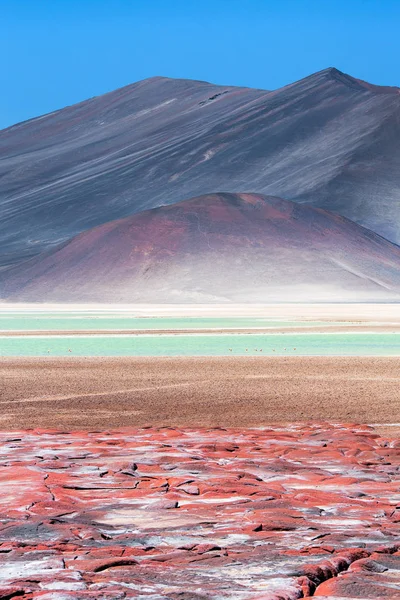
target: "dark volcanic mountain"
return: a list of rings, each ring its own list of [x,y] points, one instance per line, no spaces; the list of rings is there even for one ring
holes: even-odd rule
[[[1,273],[0,282],[0,297],[17,300],[51,301],[156,302],[258,301],[277,300],[379,300],[400,297],[400,248],[377,235],[341,217],[322,210],[273,197],[251,194],[217,193],[147,211],[103,225],[82,233],[66,244]]]
[[[233,192],[244,189],[275,195],[325,208],[349,218],[394,241],[400,242],[400,89],[372,86],[331,68],[273,92],[212,85],[202,82],[153,78],[21,124],[0,132],[0,265],[12,264],[54,246],[91,227],[150,208],[221,189]]]

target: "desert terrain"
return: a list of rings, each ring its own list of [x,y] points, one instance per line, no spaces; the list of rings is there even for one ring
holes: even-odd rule
[[[237,428],[126,428],[62,432],[48,429],[0,432],[1,468],[0,593],[5,598],[21,597],[25,600],[147,599],[152,600],[296,600],[302,598],[397,600],[400,557],[398,500],[399,478],[399,444],[388,436],[381,436],[367,426],[314,423],[257,429]]]
[[[3,304],[0,356],[0,554],[0,598],[84,600],[91,598],[106,600],[146,598],[153,600],[292,600],[309,597],[334,598],[396,599],[400,567],[399,504],[400,355],[385,356],[385,341],[378,356],[249,356],[107,356],[110,340],[161,340],[172,337],[180,343],[199,334],[199,323],[221,322],[226,326],[200,330],[202,340],[271,338],[288,340],[293,332],[306,339],[312,329],[322,340],[339,336],[346,342],[360,332],[364,340],[398,339],[400,320],[398,304],[210,306],[52,306]],[[24,345],[43,338],[49,348],[54,340],[67,340],[71,350],[75,350],[89,321],[90,337],[106,356],[24,356]],[[4,356],[8,341],[22,343],[20,356]],[[231,327],[238,318],[254,320],[254,327]],[[262,317],[268,319],[273,329],[256,327]],[[124,332],[112,327],[123,314]],[[154,329],[160,323],[176,323],[173,329]],[[97,323],[108,323],[103,336],[98,335]]]
[[[52,428],[66,430],[134,426],[210,427],[264,427],[274,423],[322,421],[393,424],[400,424],[399,390],[400,386],[400,357],[249,357],[113,358],[4,358],[0,360],[0,425],[3,429]]]
[[[0,136],[0,600],[297,600],[303,598],[400,600],[400,368],[399,87],[376,86],[331,67],[272,91],[156,76],[7,128]]]
[[[400,357],[396,356],[259,356],[162,356],[94,357],[86,356],[0,357],[1,427],[8,429],[37,427],[71,429],[132,426],[215,427],[262,427],[274,423],[320,421],[351,422],[392,425],[400,422],[399,393]],[[354,331],[398,334],[400,325],[400,304],[300,305],[276,304],[248,306],[238,305],[192,306],[124,306],[118,313],[142,318],[176,316],[204,317],[243,316],[276,319],[274,333],[283,336],[293,331],[317,331],[322,336],[339,331],[350,333]],[[10,305],[2,307],[2,314],[18,312],[68,314],[88,312],[94,320],[97,312],[114,314],[118,307],[103,306]],[[261,333],[257,327],[241,329],[204,329],[211,337],[225,332],[245,334],[250,341],[252,333]],[[172,330],[135,329],[122,334],[153,334],[161,337]],[[8,331],[7,335],[30,336],[38,334],[31,331]],[[47,337],[64,335],[65,331],[40,332]],[[171,331],[177,336],[189,333],[186,329]],[[98,343],[108,345],[106,336],[98,339]],[[284,318],[292,320],[290,325],[285,325]],[[106,334],[118,335],[112,328]],[[84,332],[75,331],[77,337]]]

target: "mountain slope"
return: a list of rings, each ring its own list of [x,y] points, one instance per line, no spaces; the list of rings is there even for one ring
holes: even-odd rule
[[[0,264],[10,264],[55,245],[90,227],[172,200],[171,193],[181,187],[179,182],[173,183],[175,173],[200,158],[188,154],[187,144],[199,149],[203,143],[202,137],[215,126],[239,110],[245,111],[247,104],[255,99],[266,96],[267,92],[238,88],[216,86],[203,82],[171,79],[155,77],[7,129],[0,133]],[[197,150],[201,158],[208,151]]]
[[[88,228],[150,208],[221,189],[233,192],[244,189],[275,195],[325,208],[348,217],[394,241],[400,242],[400,94],[398,89],[370,85],[331,68],[273,92],[211,85],[203,82],[152,78],[0,132],[0,266],[15,263],[55,245]]]
[[[0,274],[0,297],[16,300],[38,301],[175,302],[239,301],[244,302],[274,300],[376,300],[400,297],[400,248],[377,235],[343,218],[321,210],[277,198],[253,194],[217,193],[143,212],[124,219],[111,222],[80,234],[71,241]]]

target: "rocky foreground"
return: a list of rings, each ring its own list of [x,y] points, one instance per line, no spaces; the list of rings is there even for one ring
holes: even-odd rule
[[[314,424],[264,429],[214,429],[210,430],[151,428],[98,432],[17,431],[0,433],[0,599],[20,598],[49,600],[142,598],[149,600],[198,600],[202,599],[289,600],[306,597],[395,599],[400,597],[400,441],[382,438],[367,426]]]

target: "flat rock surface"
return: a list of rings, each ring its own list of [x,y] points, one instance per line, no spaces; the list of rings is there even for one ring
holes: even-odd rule
[[[331,598],[400,598],[400,444],[397,439],[382,438],[369,426],[314,423],[262,429],[203,429],[151,428],[82,432],[58,432],[54,430],[28,430],[0,432],[0,599],[18,598],[50,600],[138,598],[160,600],[236,599],[241,600],[288,600],[312,596]]]

